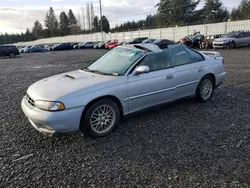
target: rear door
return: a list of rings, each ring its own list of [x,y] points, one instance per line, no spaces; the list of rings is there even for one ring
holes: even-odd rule
[[[243,33],[244,37],[244,45],[246,46],[250,46],[250,32],[245,32]]]
[[[204,57],[200,54],[198,52],[194,51],[183,45],[170,45],[169,48],[171,55],[171,62],[173,67],[174,65],[174,75],[173,75],[175,82],[176,90],[175,95],[175,99],[179,99],[185,97],[195,94],[198,84],[204,73],[203,74],[204,64]]]
[[[8,48],[10,47],[6,46],[0,46],[0,54],[1,56],[5,56],[9,55],[9,51]]]

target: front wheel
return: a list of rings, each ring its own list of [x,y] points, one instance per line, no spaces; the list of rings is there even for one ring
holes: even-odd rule
[[[93,104],[87,111],[85,115],[84,119],[82,123],[81,128],[82,129],[90,135],[94,137],[102,137],[108,135],[115,127],[119,122],[120,120],[120,112],[117,104],[113,101],[109,99],[103,99]]]
[[[197,99],[202,102],[206,102],[211,99],[212,96],[214,91],[214,80],[211,76],[207,75],[208,76],[204,76],[201,80],[197,88],[196,95]]]

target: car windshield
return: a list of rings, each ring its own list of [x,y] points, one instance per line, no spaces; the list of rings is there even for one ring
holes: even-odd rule
[[[107,53],[100,58],[92,64],[86,69],[83,70],[88,71],[94,72],[99,74],[110,75],[118,76],[120,75],[124,75],[128,68],[136,61],[141,57],[143,56],[145,52],[138,49],[132,49],[120,47],[118,47]]]
[[[224,36],[225,37],[230,38],[234,38],[238,35],[240,34],[238,33],[236,33],[232,32],[234,33],[229,33]]]

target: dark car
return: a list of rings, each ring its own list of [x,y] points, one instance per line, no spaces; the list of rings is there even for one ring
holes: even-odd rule
[[[46,51],[44,46],[42,45],[36,45],[32,46],[32,47],[25,50],[25,51],[23,52],[28,53],[43,52]]]
[[[169,45],[175,44],[174,41],[172,41],[167,39],[163,39],[161,40],[157,40],[152,43],[156,45],[161,49],[166,49],[168,46]]]
[[[198,34],[194,35],[192,35],[185,37],[181,39],[180,43],[192,48],[200,48],[201,41],[204,39],[204,35]]]
[[[147,39],[143,41],[142,44],[154,43],[153,42],[157,40],[155,39]]]
[[[145,40],[149,38],[147,37],[138,37],[140,38],[135,38],[135,39],[127,43],[128,44],[139,44],[143,42]]]
[[[19,51],[17,47],[12,45],[0,45],[0,56],[10,56],[8,57],[13,58],[17,55],[20,55]]]
[[[52,48],[52,50],[56,51],[65,50],[72,50],[73,48],[72,43],[61,43],[54,45]]]

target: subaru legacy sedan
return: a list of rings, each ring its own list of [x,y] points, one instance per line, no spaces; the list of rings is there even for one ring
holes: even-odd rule
[[[35,83],[28,88],[27,93],[24,97],[21,105],[24,112],[33,127],[42,133],[52,135],[55,133],[76,132],[81,130],[90,135],[96,137],[104,136],[111,132],[119,122],[122,116],[153,106],[183,98],[190,96],[195,96],[202,102],[206,102],[212,97],[214,89],[223,83],[226,75],[224,68],[224,61],[218,52],[199,52],[191,49],[183,45],[169,45],[167,49],[162,50],[157,46],[153,44],[139,44],[135,45],[120,46],[110,51],[91,64],[87,68],[61,74],[44,79]]]

